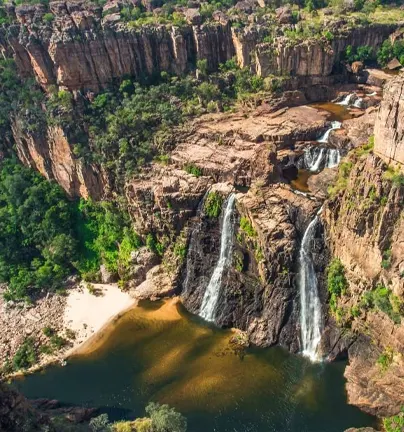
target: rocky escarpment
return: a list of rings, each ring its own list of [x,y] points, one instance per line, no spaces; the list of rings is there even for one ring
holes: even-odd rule
[[[287,188],[273,185],[268,187],[253,186],[249,192],[236,194],[237,212],[233,221],[235,232],[232,265],[224,271],[220,295],[216,311],[215,322],[219,325],[227,327],[236,327],[247,332],[252,343],[261,346],[282,345],[293,351],[300,350],[296,279],[297,267],[296,263],[300,240],[319,204],[301,195],[297,195]],[[192,311],[198,314],[205,290],[217,262],[220,243],[220,221],[205,215],[202,207],[199,221],[194,226],[191,239],[187,265],[184,269],[184,290],[182,295],[184,304]],[[317,241],[316,252],[319,256],[324,255],[321,238],[321,226],[316,235]]]
[[[262,43],[271,26],[277,25],[273,17],[269,16],[243,28],[232,26],[232,19],[222,13],[214,14],[209,22],[195,25],[183,24],[179,26],[153,25],[130,28],[120,19],[120,10],[125,6],[119,2],[106,4],[103,9],[93,3],[81,1],[55,1],[50,3],[50,12],[55,18],[46,24],[43,18],[47,11],[43,5],[7,6],[7,13],[13,23],[0,31],[0,45],[5,53],[14,57],[22,76],[33,75],[44,88],[55,85],[71,90],[98,91],[116,79],[128,76],[138,78],[158,75],[163,71],[181,75],[195,67],[196,59],[206,59],[209,70],[217,69],[218,65],[235,56],[240,66],[250,66],[258,74],[265,77],[271,74],[304,77],[318,77],[306,83],[321,84],[321,77],[330,77],[341,57],[342,53],[348,45],[356,46],[367,45],[376,49],[396,29],[397,25],[371,25],[362,26],[358,23],[328,23],[327,27],[336,33],[331,42],[324,37],[303,42],[292,42],[287,38],[278,35],[272,43]],[[329,84],[329,79],[323,82]]]
[[[12,123],[12,130],[18,157],[24,164],[35,169],[48,179],[57,181],[62,188],[66,191],[69,196],[75,197],[80,196],[86,198],[100,199],[105,195],[108,189],[108,183],[105,176],[99,166],[85,162],[74,155],[72,146],[62,127],[56,125],[47,127],[37,132],[27,132],[19,118],[15,118]]]
[[[334,333],[333,343],[337,350],[348,350],[349,364],[345,372],[349,402],[370,413],[382,416],[397,414],[404,403],[404,359],[403,337],[404,333],[404,284],[403,280],[404,260],[404,226],[403,221],[404,173],[400,170],[399,155],[404,143],[401,132],[402,94],[398,91],[392,94],[392,89],[402,86],[403,80],[401,76],[388,84],[386,96],[376,116],[374,155],[370,145],[354,150],[343,163],[333,192],[335,196],[326,202],[324,216],[328,242],[333,256],[339,259],[343,266],[346,279],[346,287],[339,293],[332,310],[331,327],[333,318],[343,329],[340,340]],[[393,162],[390,166],[385,162]]]
[[[404,81],[402,77],[398,77],[389,82],[385,87],[383,101],[377,115],[375,126],[375,153],[381,157],[388,163],[403,167],[404,163]]]

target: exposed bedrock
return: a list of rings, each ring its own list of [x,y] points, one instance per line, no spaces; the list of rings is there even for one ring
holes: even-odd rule
[[[345,375],[348,381],[347,386],[349,402],[370,413],[382,416],[397,414],[404,403],[404,343],[404,327],[403,318],[399,319],[387,302],[385,309],[376,302],[371,308],[364,299],[376,289],[387,289],[387,297],[392,301],[400,302],[404,295],[404,282],[402,277],[404,268],[404,235],[403,208],[404,186],[390,177],[385,162],[376,155],[359,153],[349,155],[348,164],[352,166],[347,179],[346,186],[339,191],[335,197],[327,201],[323,213],[327,241],[331,250],[331,255],[340,259],[345,268],[348,287],[337,302],[337,319],[340,330],[334,324],[334,318],[330,318],[323,342],[327,345],[325,349],[332,359],[348,350],[349,362]],[[388,359],[384,367],[379,359],[382,354]]]
[[[319,203],[292,192],[289,188],[277,185],[265,187],[253,186],[247,194],[237,193],[237,213],[234,219],[235,233],[232,262],[231,266],[225,269],[214,321],[219,325],[227,327],[236,327],[247,332],[252,343],[261,346],[282,345],[295,352],[300,349],[296,280],[296,259],[301,238],[304,231],[318,207]],[[202,210],[200,220],[196,222],[192,234],[187,265],[184,269],[183,281],[183,300],[188,309],[195,313],[199,312],[204,292],[217,262],[220,239],[220,220],[213,220],[205,215]],[[315,250],[320,258],[322,254],[321,225],[316,233]],[[318,259],[318,270],[323,269],[325,264]]]
[[[214,70],[221,63],[235,56],[242,67],[250,65],[260,75],[265,77],[271,74],[304,78],[299,85],[333,84],[328,80],[347,45],[357,46],[366,45],[376,48],[398,27],[394,25],[370,25],[351,28],[344,27],[342,23],[330,29],[336,36],[331,43],[324,39],[293,43],[282,37],[276,37],[273,43],[262,43],[265,35],[265,25],[252,24],[243,29],[232,28],[230,20],[225,19],[210,23],[178,27],[161,25],[130,29],[120,20],[119,11],[112,11],[108,3],[103,9],[92,3],[77,1],[53,1],[49,7],[55,18],[51,24],[44,24],[43,17],[47,10],[41,5],[20,5],[7,11],[15,22],[0,31],[0,47],[16,59],[21,75],[33,74],[41,85],[46,88],[53,84],[72,90],[98,91],[112,81],[129,75],[136,77],[159,75],[162,70],[180,75],[193,68],[197,59],[207,59],[209,69]]]

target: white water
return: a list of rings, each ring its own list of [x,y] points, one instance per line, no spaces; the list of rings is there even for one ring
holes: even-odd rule
[[[337,121],[333,121],[331,124],[331,128],[330,128],[325,132],[323,136],[318,139],[317,142],[323,143],[327,143],[329,138],[329,136],[332,130],[340,129],[342,124],[341,122]]]
[[[353,105],[355,107],[361,109],[363,106],[363,99],[359,97],[357,98],[359,99],[356,99]]]
[[[313,264],[311,248],[320,213],[322,209],[320,209],[315,218],[311,221],[304,234],[301,245],[299,255],[299,264],[298,283],[300,294],[300,318],[301,328],[302,350],[303,355],[309,358],[313,361],[319,361],[320,359],[317,350],[321,337],[322,325],[322,320],[321,305],[318,293],[317,279]]]
[[[338,166],[340,162],[341,157],[338,149],[328,149],[327,154],[327,160],[326,167],[328,168],[332,168]]]
[[[203,318],[208,321],[214,321],[215,317],[217,303],[219,298],[220,291],[223,272],[226,267],[230,265],[233,241],[233,223],[232,218],[235,200],[235,195],[231,194],[228,198],[223,219],[219,259],[210,280],[205,292],[199,314]]]
[[[351,104],[352,100],[356,95],[357,94],[353,93],[345,96],[345,97],[342,101],[337,103],[338,105],[345,106],[349,106]]]

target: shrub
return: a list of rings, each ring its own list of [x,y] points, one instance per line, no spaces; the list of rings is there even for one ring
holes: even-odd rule
[[[58,335],[54,335],[50,337],[50,342],[53,347],[58,350],[59,350],[65,346],[67,342],[64,338]]]
[[[374,58],[373,48],[369,46],[364,46],[354,47],[350,45],[348,45],[344,53],[344,56],[345,60],[351,63],[355,61],[360,61],[364,62],[373,58]]]
[[[193,175],[196,177],[200,177],[202,174],[202,170],[196,166],[192,164],[187,164],[184,166],[184,170],[188,173]]]
[[[337,299],[343,294],[344,294],[348,287],[348,283],[345,276],[345,268],[341,262],[338,258],[334,258],[330,263],[327,269],[327,288],[330,295],[330,306],[332,311],[335,312],[337,308]]]
[[[386,432],[402,432],[404,429],[404,408],[402,408],[402,412],[397,415],[387,418],[383,419],[383,425],[385,429]]]
[[[404,185],[404,174],[401,173],[399,169],[395,169],[391,166],[389,166],[383,176],[384,179],[390,181],[395,185],[399,187]]]
[[[160,256],[162,256],[164,252],[164,245],[156,240],[155,234],[149,233],[146,238],[146,245],[149,249],[151,251]]]
[[[37,361],[37,355],[36,355],[34,339],[30,337],[28,337],[19,348],[14,356],[13,361],[13,366],[15,370],[26,369],[33,366]]]
[[[341,191],[345,189],[348,183],[348,178],[352,169],[353,165],[353,163],[349,161],[345,162],[342,162],[339,166],[338,176],[337,179],[336,183],[328,188],[328,193],[332,199],[334,197]]]
[[[187,428],[187,422],[184,416],[176,411],[175,409],[170,407],[167,405],[160,405],[160,404],[151,402],[146,406],[146,411],[152,422],[154,432],[186,432]]]
[[[389,269],[391,266],[391,262],[392,254],[391,249],[386,249],[388,250],[383,251],[382,258],[381,267],[384,269]]]
[[[196,65],[198,70],[199,68],[200,72],[206,75],[208,71],[208,66],[207,59],[198,59]]]
[[[334,38],[333,32],[332,34],[330,31],[326,30],[324,33],[324,37],[329,41],[331,42]]]
[[[149,418],[138,418],[140,419],[136,419],[134,423],[136,432],[154,432],[152,420]]]
[[[102,414],[92,419],[91,420],[89,424],[90,430],[93,432],[107,432],[111,431],[111,427],[109,423],[109,419],[107,414]]]
[[[180,262],[184,262],[182,261],[186,258],[187,252],[187,246],[184,239],[178,239],[175,245],[174,246],[174,253],[180,260]]]
[[[46,13],[45,15],[44,13],[42,20],[43,18],[43,21],[47,23],[51,23],[54,19],[54,15],[51,13]]]
[[[252,238],[257,236],[257,234],[250,221],[248,218],[243,216],[240,220],[240,229],[245,233],[247,237]]]
[[[55,334],[55,330],[49,326],[42,328],[42,330],[43,334],[47,337],[49,338]]]
[[[384,372],[389,368],[393,361],[394,356],[394,352],[391,348],[387,347],[380,355],[378,359],[377,358],[377,363],[379,366],[382,372]]]
[[[222,196],[219,192],[215,191],[214,192],[210,192],[207,197],[204,204],[204,212],[207,216],[211,218],[218,218],[221,212],[223,203],[223,198]]]
[[[400,40],[394,42],[394,44],[391,43],[390,39],[386,39],[383,43],[377,54],[377,60],[379,64],[384,68],[393,58],[397,58],[402,65],[404,64],[404,41]]]

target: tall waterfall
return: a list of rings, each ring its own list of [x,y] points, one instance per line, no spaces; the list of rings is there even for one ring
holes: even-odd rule
[[[208,321],[214,321],[217,303],[219,298],[220,291],[223,272],[226,267],[230,265],[233,241],[233,224],[232,217],[234,209],[235,195],[231,194],[228,199],[226,205],[222,226],[220,250],[220,256],[205,292],[199,314],[203,318]]]
[[[338,166],[341,158],[340,153],[338,149],[328,149],[327,152],[327,160],[326,167],[328,168],[332,168]]]
[[[315,233],[316,226],[318,222],[320,213],[322,209],[320,209],[315,218],[311,221],[304,234],[301,245],[299,255],[299,261],[298,284],[300,292],[300,317],[301,327],[302,353],[313,361],[319,360],[317,349],[321,338],[322,324],[322,318],[321,305],[318,293],[317,279],[312,258],[311,248]]]

